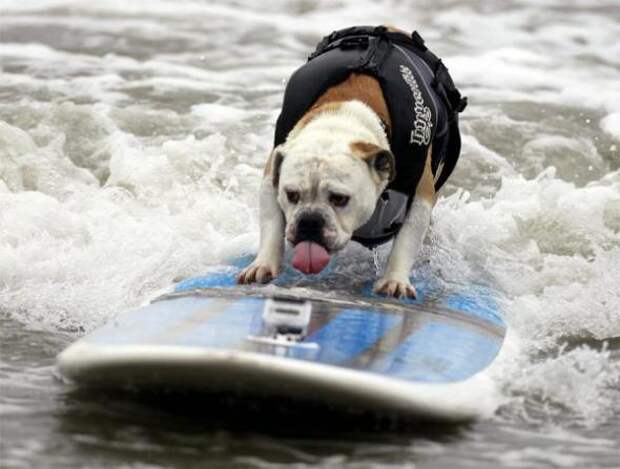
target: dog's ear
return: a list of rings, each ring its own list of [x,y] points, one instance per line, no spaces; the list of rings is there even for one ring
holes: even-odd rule
[[[280,149],[277,146],[272,152],[265,168],[265,176],[271,175],[272,181],[274,187],[278,187],[280,174],[281,165],[284,158],[284,155]]]
[[[393,181],[396,175],[395,158],[392,152],[371,143],[363,142],[355,142],[351,145],[354,153],[367,162],[369,166],[377,172],[381,178],[386,180],[389,182]]]
[[[377,172],[385,177],[389,183],[393,181],[396,175],[395,164],[395,158],[392,152],[388,150],[382,150],[374,154],[371,163]]]

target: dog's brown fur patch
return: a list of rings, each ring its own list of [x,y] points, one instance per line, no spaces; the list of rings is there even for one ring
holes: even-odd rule
[[[277,146],[272,151],[268,159],[264,169],[263,176],[266,177],[271,177],[274,187],[277,187],[279,182],[279,177],[280,167],[282,163],[284,156]]]
[[[389,24],[384,25],[386,26],[389,32],[398,33],[400,33],[406,36],[411,36],[409,35],[411,34],[406,31]]]
[[[358,100],[369,106],[380,118],[385,124],[389,135],[391,127],[391,120],[387,105],[380,85],[377,79],[368,75],[356,73],[352,73],[347,79],[337,85],[331,87],[322,95],[317,100],[308,111],[295,126],[304,126],[320,113],[329,110],[337,110],[341,103],[348,101]]]
[[[339,108],[342,103],[340,102],[327,102],[318,106],[316,104],[299,120],[295,126],[296,129],[305,127],[308,123],[321,113],[328,111],[335,111]]]
[[[373,144],[369,142],[359,141],[355,141],[350,144],[351,149],[355,155],[363,159],[367,159],[378,152],[382,150],[378,145]]]
[[[265,165],[264,169],[263,176],[270,176],[272,173],[273,167],[272,169],[275,150],[276,149],[272,150]]]
[[[393,154],[389,151],[373,143],[362,141],[355,141],[350,144],[350,147],[354,155],[365,161],[370,163],[373,158],[377,157],[380,152],[388,152],[390,160],[388,169],[386,169],[387,173],[388,181],[392,181],[395,177],[395,163]]]
[[[436,199],[436,195],[434,183],[434,178],[431,165],[432,153],[432,144],[428,150],[423,173],[418,183],[415,194],[416,197],[420,197],[426,200],[430,203],[434,205]]]

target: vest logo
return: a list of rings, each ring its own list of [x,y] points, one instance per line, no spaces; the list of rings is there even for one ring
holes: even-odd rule
[[[400,64],[400,69],[401,75],[411,90],[413,95],[415,106],[414,104],[415,119],[413,125],[413,129],[410,136],[410,142],[422,146],[426,146],[430,144],[433,124],[432,121],[432,114],[430,108],[426,105],[418,84],[410,68]]]

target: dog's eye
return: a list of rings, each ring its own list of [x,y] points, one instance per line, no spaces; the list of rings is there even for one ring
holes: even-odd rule
[[[287,198],[289,202],[293,204],[297,204],[300,196],[298,191],[288,190],[287,189],[286,194]]]
[[[330,203],[336,207],[340,208],[344,207],[348,204],[350,197],[346,195],[343,194],[331,193],[329,197],[329,199]]]

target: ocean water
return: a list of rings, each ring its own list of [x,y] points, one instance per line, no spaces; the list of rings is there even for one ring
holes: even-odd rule
[[[620,4],[615,0],[408,1],[300,0],[140,1],[0,0],[0,467],[246,467],[251,468],[620,467]],[[505,349],[485,375],[488,384],[479,422],[453,431],[414,434],[381,432],[319,438],[232,430],[94,395],[92,400],[74,398],[54,373],[54,356],[72,341],[175,280],[199,274],[230,257],[255,252],[258,244],[257,192],[286,80],[323,35],[344,26],[383,23],[420,31],[433,51],[442,57],[471,104],[462,116],[463,150],[459,164],[435,208],[431,231],[415,267],[446,283],[489,283],[496,288],[509,326]],[[374,277],[373,255],[352,245],[335,260],[334,271],[360,280]]]

